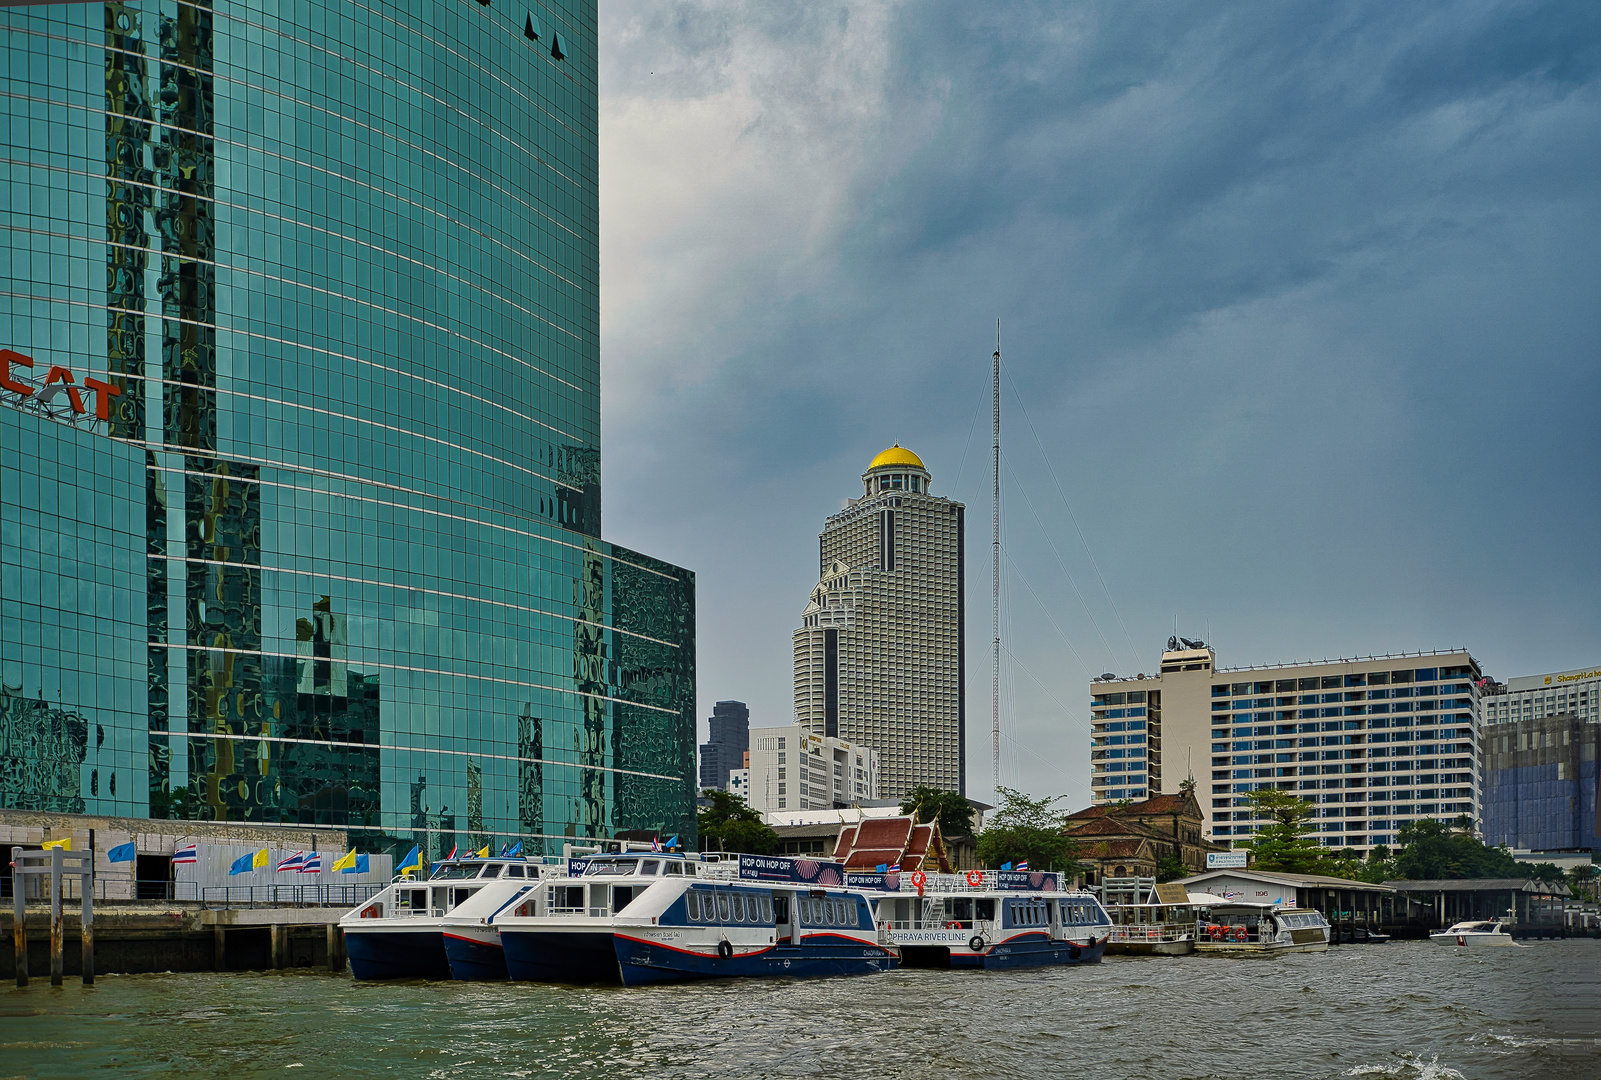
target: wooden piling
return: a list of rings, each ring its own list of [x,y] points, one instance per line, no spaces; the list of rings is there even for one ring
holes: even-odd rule
[[[22,848],[15,845],[12,849],[12,880],[14,899],[14,918],[13,929],[16,985],[20,988],[27,986],[29,981],[26,930],[26,878],[22,871]]]
[[[64,971],[63,940],[64,936],[62,892],[61,887],[62,849],[58,847],[51,849],[50,894],[50,981],[52,986],[63,985]]]
[[[83,985],[92,985],[94,981],[94,937],[93,914],[93,880],[91,875],[86,873],[82,878],[83,886],[80,913],[81,955],[81,979]]]
[[[219,924],[213,927],[213,969],[217,972],[222,972],[226,970],[226,947],[225,928]]]

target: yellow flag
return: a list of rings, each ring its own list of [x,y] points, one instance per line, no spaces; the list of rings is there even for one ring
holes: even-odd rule
[[[46,850],[57,848],[67,851],[71,851],[71,837],[56,840],[42,842],[42,848]]]
[[[332,871],[339,871],[354,868],[357,854],[356,850],[352,849],[344,856],[334,863],[330,869]]]
[[[254,854],[252,861],[252,868],[264,867],[270,865],[269,849],[263,848]]]
[[[484,848],[474,853],[475,857],[484,858],[489,858],[490,845],[486,845]]]

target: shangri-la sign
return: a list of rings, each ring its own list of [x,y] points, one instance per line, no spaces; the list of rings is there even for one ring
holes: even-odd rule
[[[37,365],[31,357],[11,349],[0,349],[0,398],[13,405],[68,423],[108,421],[112,398],[122,395],[121,388],[101,379],[86,375],[80,386],[70,368],[51,364],[41,377],[25,377],[18,368],[35,369]],[[85,396],[91,399],[86,405]]]

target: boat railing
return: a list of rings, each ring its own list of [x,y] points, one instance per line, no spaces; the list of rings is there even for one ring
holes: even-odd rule
[[[1111,940],[1118,942],[1152,942],[1186,940],[1194,933],[1194,924],[1184,923],[1156,923],[1149,924],[1115,925],[1110,928]]]

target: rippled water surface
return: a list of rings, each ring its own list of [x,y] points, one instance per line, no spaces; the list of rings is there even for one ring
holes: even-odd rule
[[[103,976],[95,987],[0,989],[0,1077],[162,1076],[167,1077],[734,1077],[969,1078],[1061,1076],[1098,1080],[1378,1076],[1601,1080],[1601,941],[1575,939],[1512,949],[1458,950],[1420,943],[1340,948],[1321,954],[1250,960],[1216,958],[1110,959],[1098,966],[1011,973],[909,972],[805,982],[737,981],[638,990],[557,988],[507,984],[357,984],[347,977],[308,973]]]

